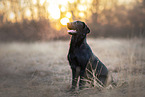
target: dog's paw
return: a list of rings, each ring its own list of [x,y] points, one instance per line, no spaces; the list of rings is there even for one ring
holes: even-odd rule
[[[74,92],[75,90],[74,86],[73,88],[72,86],[71,88],[66,91],[69,92]]]

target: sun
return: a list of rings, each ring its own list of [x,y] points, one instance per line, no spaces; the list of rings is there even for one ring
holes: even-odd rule
[[[12,20],[15,18],[15,14],[12,12],[10,12],[9,19]]]
[[[62,18],[60,21],[62,25],[67,25],[68,21],[69,22],[71,21],[69,19],[65,17],[66,18]]]
[[[9,17],[9,21],[14,22],[15,22],[15,16],[14,12],[10,12],[9,15],[8,19]]]
[[[57,19],[55,20],[59,19],[61,14],[60,11],[59,7],[56,5],[52,5],[48,7],[48,10],[47,8],[49,15],[50,13],[50,18],[55,19]]]
[[[67,18],[71,18],[72,16],[71,12],[67,12],[66,15]]]

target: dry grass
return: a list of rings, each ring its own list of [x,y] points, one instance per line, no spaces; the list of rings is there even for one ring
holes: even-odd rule
[[[103,97],[127,97],[125,96],[131,97],[133,96],[144,97],[145,95],[144,91],[145,87],[145,78],[144,80],[145,74],[145,44],[144,39],[88,39],[88,42],[91,47],[93,51],[100,59],[109,69],[112,73],[114,80],[116,80],[119,86],[113,89],[108,89],[104,88],[103,90],[99,91],[96,87],[85,89],[81,91],[77,91],[73,93],[65,92],[69,89],[71,82],[71,70],[68,64],[67,58],[66,58],[69,47],[69,41],[60,41],[44,42],[22,43],[17,42],[9,43],[0,43],[0,97],[68,97],[70,96],[89,97],[87,96],[94,97],[98,96]]]

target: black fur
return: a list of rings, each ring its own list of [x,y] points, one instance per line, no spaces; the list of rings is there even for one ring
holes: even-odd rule
[[[70,32],[68,33],[73,36],[71,36],[70,48],[67,56],[72,70],[72,85],[71,90],[75,90],[75,89],[77,85],[78,79],[80,76],[79,84],[79,88],[82,89],[84,87],[85,81],[82,79],[87,78],[86,73],[86,68],[90,70],[91,72],[91,68],[95,69],[97,65],[96,73],[99,80],[104,84],[106,83],[108,72],[108,70],[104,64],[93,54],[91,49],[87,43],[86,40],[86,36],[89,32],[90,34],[90,30],[84,22],[79,21],[75,21],[67,24],[68,29],[71,30],[76,30],[76,33]],[[92,67],[89,66],[92,65]]]

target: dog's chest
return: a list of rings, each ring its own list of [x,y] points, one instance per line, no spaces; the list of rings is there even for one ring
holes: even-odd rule
[[[90,54],[89,52],[88,54],[88,50],[84,48],[75,48],[73,51],[69,52],[68,56],[68,60],[72,62],[77,63],[80,65],[86,65],[91,55]]]

